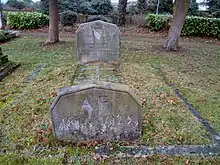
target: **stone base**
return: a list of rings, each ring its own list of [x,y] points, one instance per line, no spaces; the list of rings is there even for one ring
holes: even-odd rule
[[[107,63],[101,62],[103,63],[97,62],[92,64],[88,64],[82,65],[83,64],[78,64],[74,74],[72,85],[76,85],[84,84],[96,81],[102,81],[114,83],[121,83],[120,68],[120,64],[118,63]]]
[[[16,38],[20,36],[20,32],[18,31],[6,30],[2,30],[2,31],[5,35],[6,39],[5,37],[5,40],[0,40],[0,43],[3,43],[9,41],[14,38]]]
[[[0,67],[0,81],[11,73],[17,68],[21,65],[13,62],[7,62],[7,63],[1,66]]]

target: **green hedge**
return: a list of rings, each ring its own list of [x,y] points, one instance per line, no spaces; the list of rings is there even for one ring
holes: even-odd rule
[[[182,31],[182,35],[187,36],[205,36],[216,37],[220,37],[220,19],[214,18],[195,17],[187,17]]]
[[[187,17],[183,27],[181,35],[184,36],[207,36],[220,38],[220,19],[218,18],[210,18],[200,17],[190,16],[192,17]],[[168,28],[171,24],[172,16],[168,15],[161,15],[149,14],[146,18],[146,25],[150,30],[154,31],[167,30]]]
[[[11,28],[18,29],[33,29],[38,28],[43,26],[48,25],[49,21],[49,17],[46,15],[41,13],[35,12],[8,12],[7,15],[7,23]]]
[[[147,26],[150,30],[154,31],[158,31],[166,29],[165,28],[165,27],[169,27],[169,24],[172,17],[171,15],[160,15],[152,14],[148,14],[146,20],[146,28]]]

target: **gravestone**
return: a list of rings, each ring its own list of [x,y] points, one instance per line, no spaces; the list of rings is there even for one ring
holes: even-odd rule
[[[78,14],[78,23],[83,23],[87,22],[88,18],[88,14]]]
[[[84,63],[98,61],[118,61],[120,58],[120,33],[119,29],[116,25],[98,20],[99,21],[95,21],[81,24],[76,33],[77,39],[77,61],[80,63]]]
[[[96,83],[85,85],[80,85],[61,89],[59,93],[57,98],[51,107],[51,112],[55,137],[59,140],[70,142],[85,142],[93,140],[105,140],[103,141],[119,140],[128,141],[137,139],[141,136],[140,105],[138,99],[134,97],[126,86],[121,84],[117,84],[102,82],[96,82]]]
[[[120,55],[119,49],[120,43],[120,33],[116,25],[103,22],[104,21],[94,21],[94,22],[82,24],[77,31],[77,58],[80,64],[77,65],[71,86],[59,89],[57,97],[50,108],[53,126],[53,131],[56,138],[58,140],[75,143],[76,142],[86,142],[96,140],[110,141],[117,140],[130,141],[140,138],[141,134],[141,107],[137,97],[126,85],[121,84],[119,59]]]

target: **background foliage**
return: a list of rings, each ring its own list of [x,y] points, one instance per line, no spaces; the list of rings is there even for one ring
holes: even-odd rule
[[[172,17],[171,15],[160,15],[152,14],[148,14],[146,18],[146,27],[153,31],[157,31],[164,30],[166,26],[169,26],[170,21]]]
[[[207,4],[209,8],[208,9],[209,13],[213,15],[215,17],[216,17],[220,18],[220,0],[207,0]]]
[[[41,27],[48,24],[49,22],[49,17],[46,15],[41,13],[35,12],[8,12],[7,15],[7,24],[11,27],[17,29],[32,29]]]
[[[69,25],[73,25],[77,20],[77,13],[76,13],[72,11],[65,11],[61,13],[60,14],[60,20],[61,24],[65,26]]]
[[[88,14],[100,14],[105,15],[112,11],[113,9],[113,7],[110,0],[59,0],[59,10],[60,12],[69,11],[73,11],[77,13]],[[40,7],[40,11],[46,14],[50,13],[49,12],[49,9],[48,0],[41,0]]]
[[[215,37],[220,38],[220,19],[218,18],[209,18],[193,16],[189,16],[187,17],[182,30],[182,35],[187,36],[204,36]],[[161,15],[149,14],[146,18],[146,28],[147,26],[150,30],[155,31],[166,30],[168,25],[169,27],[170,25],[172,16],[170,15]]]
[[[25,8],[25,2],[24,1],[14,0],[9,0],[5,3],[9,6],[17,9],[21,9]]]

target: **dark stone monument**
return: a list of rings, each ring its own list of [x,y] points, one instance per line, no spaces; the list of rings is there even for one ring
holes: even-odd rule
[[[8,56],[3,54],[2,51],[1,46],[0,48],[0,81],[5,77],[15,70],[20,64],[17,64],[14,62],[9,61]]]

